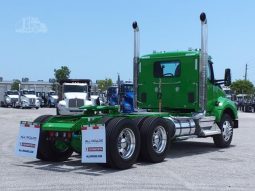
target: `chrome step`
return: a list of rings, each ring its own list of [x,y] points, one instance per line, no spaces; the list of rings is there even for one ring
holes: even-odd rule
[[[179,141],[188,139],[192,138],[196,138],[199,136],[195,135],[187,135],[189,136],[184,136],[176,137],[175,140]]]
[[[207,116],[205,117],[204,117],[199,120],[199,125],[201,129],[209,130],[214,124],[215,122],[215,116]]]
[[[199,137],[206,137],[215,135],[220,134],[221,134],[220,128],[219,130],[201,130]]]

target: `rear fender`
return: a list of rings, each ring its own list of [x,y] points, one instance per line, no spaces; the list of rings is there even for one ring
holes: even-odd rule
[[[103,117],[99,116],[88,116],[80,115],[76,115],[74,116],[55,116],[51,118],[45,123],[42,126],[42,130],[49,131],[57,131],[74,132],[81,131],[81,127],[85,125],[95,124]]]

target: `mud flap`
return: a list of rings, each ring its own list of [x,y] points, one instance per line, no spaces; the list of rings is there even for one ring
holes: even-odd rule
[[[36,123],[24,121],[21,121],[20,124],[19,132],[16,143],[16,155],[18,156],[27,157],[36,158],[37,154],[39,139],[40,129],[40,125]]]
[[[82,163],[106,163],[106,139],[105,126],[101,124],[94,124],[94,125],[87,126],[89,125],[82,126]]]

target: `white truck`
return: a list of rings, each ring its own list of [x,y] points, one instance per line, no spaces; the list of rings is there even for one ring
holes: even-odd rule
[[[34,108],[38,109],[40,106],[40,102],[36,95],[36,94],[34,90],[30,90],[22,89],[24,90],[20,90],[20,94],[19,103],[20,108]]]
[[[230,88],[229,86],[223,86],[222,88],[225,93],[227,98],[231,100],[235,99],[234,98],[234,93]]]
[[[47,103],[48,107],[56,107],[58,100],[58,94],[57,96],[55,91],[49,91],[47,94]]]
[[[67,79],[69,80],[64,80],[60,82],[59,96],[59,100],[60,100],[57,105],[56,111],[57,115],[67,115],[82,114],[84,110],[78,109],[82,106],[86,105],[96,105],[96,101],[95,99],[91,99],[91,80],[87,79]]]
[[[11,106],[9,107],[16,107],[18,104],[19,96],[19,92],[16,90],[10,90],[6,91],[4,95],[3,106],[7,107]]]

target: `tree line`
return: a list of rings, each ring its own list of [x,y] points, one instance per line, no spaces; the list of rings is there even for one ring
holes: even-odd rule
[[[70,78],[70,76],[71,70],[66,66],[62,66],[58,69],[54,69],[55,84],[54,82],[52,88],[52,89],[56,91],[57,89],[57,84],[60,83],[61,80],[65,80]],[[108,78],[103,79],[105,80],[97,80],[98,90],[99,88],[102,92],[103,91],[107,90],[108,87],[112,86],[113,82],[112,83],[112,79]],[[22,82],[19,80],[14,80],[13,84],[12,82],[11,90],[19,90],[19,84]]]

